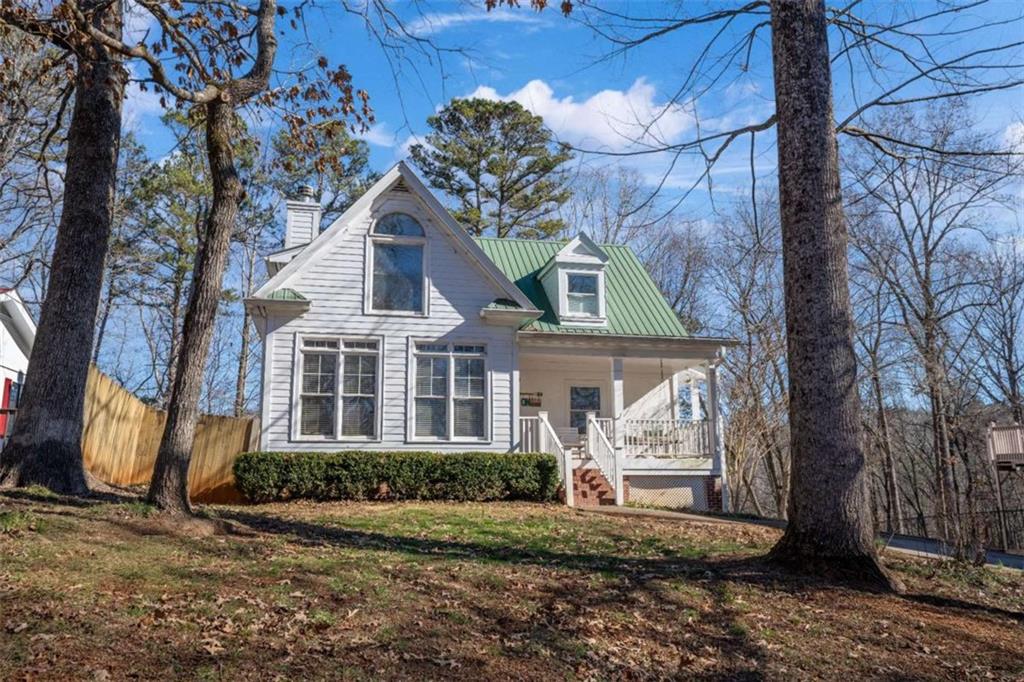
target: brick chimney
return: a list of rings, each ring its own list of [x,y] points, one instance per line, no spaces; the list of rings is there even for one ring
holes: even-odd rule
[[[302,185],[297,190],[295,196],[286,202],[286,228],[284,244],[285,249],[307,244],[313,240],[319,233],[322,209],[316,197],[314,188],[308,185]]]

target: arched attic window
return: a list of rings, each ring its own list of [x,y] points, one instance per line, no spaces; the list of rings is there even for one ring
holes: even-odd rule
[[[388,314],[411,314],[422,315],[426,313],[425,261],[426,238],[422,225],[411,215],[396,212],[384,215],[373,224],[370,235],[371,289],[369,300],[370,311]]]

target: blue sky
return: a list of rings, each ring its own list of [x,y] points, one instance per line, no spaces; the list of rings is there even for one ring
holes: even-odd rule
[[[368,36],[362,20],[327,1],[307,16],[306,34],[288,33],[281,46],[279,64],[299,63],[310,56],[306,40],[336,63],[347,64],[356,86],[369,92],[376,122],[363,136],[370,145],[372,164],[381,171],[406,155],[408,146],[426,131],[425,118],[451,97],[473,95],[514,99],[543,117],[559,138],[584,148],[615,153],[642,150],[648,145],[692,139],[697,130],[724,130],[761,121],[773,112],[769,32],[764,28],[755,39],[747,72],[732,67],[710,88],[689,93],[677,106],[668,104],[711,32],[706,28],[669,35],[622,55],[610,55],[611,43],[552,8],[539,13],[526,8],[485,11],[481,2],[402,2],[391,4],[414,34],[433,40],[439,47],[463,49],[429,61],[413,50],[395,74],[375,40]],[[679,158],[674,165],[667,154],[634,157],[589,156],[584,159],[591,164],[626,164],[638,168],[653,185],[666,178],[665,201],[674,202],[699,176],[704,166],[694,157]],[[975,111],[982,126],[1001,137],[1024,133],[1024,97],[1020,88],[984,96],[975,101]],[[907,71],[894,62],[891,69],[835,69],[836,110],[839,117],[857,106],[851,84],[857,84],[857,98],[878,89]],[[749,192],[750,139],[742,138],[717,163],[713,176],[716,197]],[[133,91],[125,115],[155,156],[166,152],[171,142],[159,125],[156,98]],[[1020,16],[1017,3],[999,2],[956,18],[958,28],[996,17]],[[770,179],[774,171],[775,151],[771,132],[758,137],[753,163],[760,178]],[[708,217],[712,210],[705,187],[689,196],[683,206],[694,217]],[[903,12],[896,3],[867,3],[861,5],[863,13],[881,20]],[[1021,35],[1020,22],[992,29],[979,37],[994,44]],[[662,3],[606,2],[604,6],[654,15],[665,9]],[[948,38],[930,43],[950,53],[964,48],[962,39]],[[721,44],[742,35],[758,18],[738,22]],[[941,19],[915,29],[924,32],[944,28]],[[659,124],[649,131],[640,125],[657,117]],[[705,7],[693,2],[689,9]]]

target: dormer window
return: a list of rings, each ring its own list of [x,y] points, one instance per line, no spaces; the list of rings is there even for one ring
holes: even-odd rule
[[[369,238],[370,254],[369,311],[388,314],[426,314],[426,294],[424,261],[426,240],[422,225],[413,217],[404,213],[389,213],[375,222]]]
[[[600,313],[599,300],[599,279],[597,274],[567,273],[567,306],[569,315],[577,315],[593,317],[598,317]]]
[[[609,258],[607,252],[582,233],[559,249],[541,269],[537,276],[555,310],[560,324],[574,326],[605,327],[608,323],[606,308],[606,268]]]

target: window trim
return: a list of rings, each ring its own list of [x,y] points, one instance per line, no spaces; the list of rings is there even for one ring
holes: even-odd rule
[[[448,341],[419,337],[408,337],[406,384],[406,443],[413,444],[418,443],[491,444],[493,439],[492,424],[493,399],[489,344],[483,341],[461,339]],[[415,420],[415,386],[417,370],[417,361],[418,357],[444,357],[448,359],[448,383],[446,423],[446,438],[435,437],[417,436]],[[482,438],[454,436],[454,385],[455,359],[462,357],[483,359],[484,387],[483,408],[484,426],[484,434]],[[453,348],[457,346],[471,345],[484,347],[483,354],[465,353],[455,353]],[[417,344],[432,344],[446,346],[446,351],[417,352]]]
[[[289,440],[293,442],[360,443],[382,443],[383,433],[383,372],[385,349],[385,340],[384,336],[336,335],[295,332],[293,347],[291,418]],[[377,344],[377,352],[375,392],[376,407],[375,414],[375,436],[342,436],[342,416],[343,386],[345,349],[343,345],[347,342],[372,342]],[[337,355],[335,378],[335,396],[334,435],[330,436],[301,433],[301,406],[302,356],[304,349],[313,352],[323,352],[333,350]],[[338,345],[338,349],[325,349],[303,348],[306,340],[313,341],[335,341]],[[373,351],[357,349],[352,352],[356,355],[370,355]]]
[[[607,325],[605,274],[603,269],[571,268],[560,267],[558,272],[559,306],[559,322],[564,322],[598,326],[603,326]],[[568,287],[570,275],[576,275],[595,276],[597,283],[597,304],[598,310],[596,315],[570,312],[568,303],[569,297]]]
[[[410,206],[400,206],[390,210],[384,211],[373,217],[365,238],[364,253],[364,274],[363,311],[364,315],[421,318],[429,317],[430,292],[429,259],[429,243],[425,218]],[[375,248],[376,244],[417,246],[421,247],[422,298],[420,311],[388,310],[381,310],[373,308],[373,283]],[[393,213],[404,213],[418,222],[423,231],[423,236],[401,235],[387,235],[375,234],[374,230],[379,221]]]

